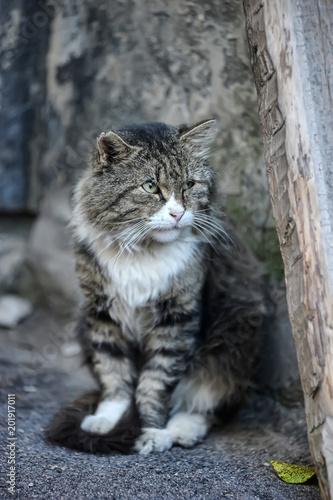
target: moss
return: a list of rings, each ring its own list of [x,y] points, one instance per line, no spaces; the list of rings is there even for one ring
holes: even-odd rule
[[[253,215],[239,203],[239,199],[234,197],[229,197],[226,202],[227,211],[230,216],[237,224],[245,239],[258,259],[263,262],[269,274],[282,281],[284,277],[284,270],[276,228],[267,226],[266,221],[261,225],[258,226],[253,219]]]
[[[269,273],[279,280],[284,280],[284,268],[280,250],[278,238],[277,233],[275,228],[263,229],[262,236],[262,240],[257,246],[252,248],[260,261],[264,262]]]

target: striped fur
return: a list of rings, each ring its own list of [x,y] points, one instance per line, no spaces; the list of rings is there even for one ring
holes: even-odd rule
[[[237,406],[245,400],[250,388],[258,351],[261,293],[255,262],[237,238],[235,247],[230,235],[232,230],[219,208],[213,173],[207,161],[207,148],[214,135],[213,120],[192,126],[173,127],[160,124],[127,127],[117,132],[104,133],[98,138],[91,165],[76,188],[73,227],[76,246],[77,271],[84,297],[79,329],[88,360],[101,388],[98,407],[88,416],[82,414],[81,428],[73,431],[74,435],[86,433],[93,443],[107,436],[108,450],[112,449],[109,437],[125,418],[134,400],[142,434],[136,434],[135,449],[142,453],[162,451],[176,444],[190,446],[203,439],[211,424],[213,415]],[[69,425],[64,412],[54,422],[48,438],[66,446]]]

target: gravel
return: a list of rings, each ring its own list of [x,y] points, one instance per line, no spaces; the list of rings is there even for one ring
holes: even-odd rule
[[[60,406],[93,385],[86,369],[81,367],[79,357],[69,359],[62,356],[60,345],[57,356],[47,358],[43,353],[52,352],[44,348],[50,344],[50,337],[46,332],[62,331],[63,325],[43,311],[39,311],[19,326],[17,331],[0,330],[0,341],[4,347],[1,354],[1,407],[7,409],[7,394],[15,394],[16,420],[15,495],[8,493],[8,441],[7,417],[1,430],[1,482],[0,497],[27,499],[192,499],[287,500],[321,499],[318,483],[302,485],[290,485],[279,480],[267,460],[273,460],[308,465],[312,463],[306,437],[304,411],[301,407],[287,409],[278,405],[267,397],[256,395],[251,402],[234,421],[221,429],[214,430],[204,442],[192,449],[175,448],[161,454],[145,456],[133,455],[91,455],[52,446],[44,440],[43,430]]]

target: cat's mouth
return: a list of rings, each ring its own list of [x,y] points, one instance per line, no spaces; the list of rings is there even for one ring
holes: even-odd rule
[[[162,242],[169,242],[174,240],[178,238],[184,228],[177,225],[173,226],[165,227],[160,227],[153,230],[151,234],[152,238],[157,241]]]

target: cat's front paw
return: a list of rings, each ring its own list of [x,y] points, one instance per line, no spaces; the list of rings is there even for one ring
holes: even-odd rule
[[[103,416],[91,415],[87,415],[83,420],[81,424],[81,429],[89,433],[101,434],[102,435],[108,433],[114,426],[114,422],[110,421],[110,420]]]
[[[149,453],[166,451],[172,447],[173,441],[170,432],[166,429],[148,428],[144,428],[142,434],[136,442],[135,446],[135,450],[139,452],[140,454],[145,455],[149,454]]]

